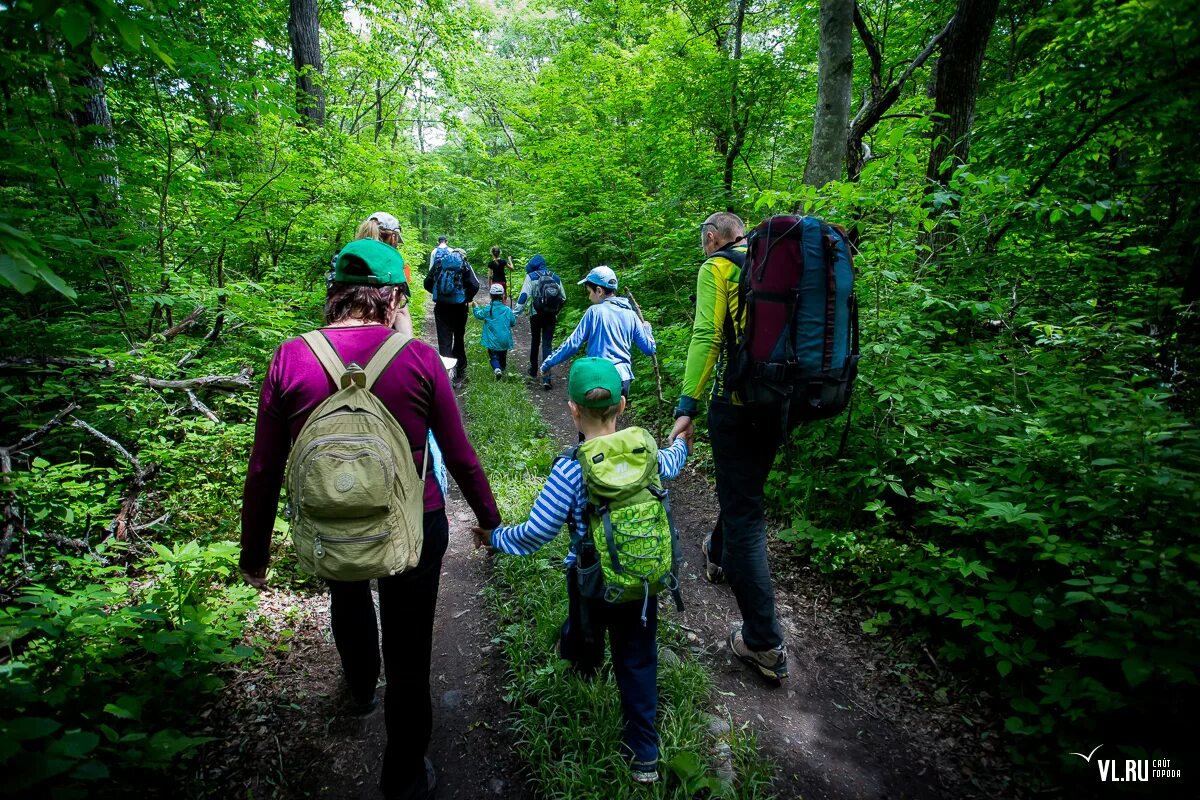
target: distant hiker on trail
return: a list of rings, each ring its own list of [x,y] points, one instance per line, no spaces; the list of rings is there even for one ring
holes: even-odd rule
[[[313,333],[286,341],[276,350],[264,380],[243,499],[240,568],[247,583],[264,589],[280,491],[287,470],[292,529],[299,560],[329,584],[331,626],[346,682],[348,712],[363,715],[373,711],[381,663],[379,637],[382,631],[382,665],[386,675],[384,719],[387,736],[380,786],[387,798],[429,798],[437,783],[433,765],[425,756],[433,726],[429,683],[434,612],[448,532],[444,498],[436,480],[424,480],[427,432],[433,431],[442,444],[447,464],[481,526],[493,527],[501,522],[492,491],[465,432],[445,367],[432,347],[391,330],[397,315],[408,315],[409,290],[401,254],[376,240],[357,240],[341,250],[325,303],[326,326]],[[393,419],[372,415],[368,435],[350,430],[311,439],[350,418],[356,425],[369,418],[361,409],[371,406]],[[397,496],[416,505],[416,520],[404,515],[401,541],[396,536],[392,503]],[[368,579],[336,579],[330,576],[352,574],[378,578],[378,620]],[[354,405],[327,405],[333,396],[357,398]],[[300,467],[286,467],[295,441]],[[407,562],[397,563],[392,553],[403,549]],[[346,451],[360,455],[347,469]],[[403,494],[396,487],[419,487]],[[344,513],[348,503],[359,513]]]
[[[729,643],[734,655],[776,682],[788,676],[786,647],[776,613],[774,593],[767,559],[766,528],[763,507],[763,489],[783,437],[779,418],[749,411],[724,380],[732,342],[726,340],[726,330],[732,330],[735,339],[741,333],[742,321],[738,315],[739,281],[746,255],[745,230],[742,220],[730,212],[717,212],[700,225],[701,243],[706,259],[698,270],[696,312],[672,437],[691,435],[699,401],[711,377],[715,381],[709,406],[709,427],[720,512],[714,531],[702,544],[706,562],[706,578],[716,584],[728,577],[744,621],[731,632]]]
[[[507,289],[507,269],[511,268],[511,259],[502,258],[500,246],[493,246],[490,251],[493,258],[488,262],[489,276],[489,282],[493,285],[498,284],[504,288],[503,297],[503,301],[507,304],[509,300]]]
[[[555,352],[547,357],[541,366],[543,373],[573,356],[586,341],[588,357],[606,358],[613,363],[622,379],[621,394],[627,398],[634,374],[631,365],[631,351],[634,344],[646,355],[652,355],[657,351],[650,324],[641,320],[627,299],[615,296],[618,281],[615,273],[610,267],[602,265],[593,269],[577,284],[586,286],[590,305],[574,331]]]
[[[529,377],[536,378],[539,371],[539,345],[543,354],[549,354],[553,347],[553,336],[559,312],[565,305],[565,292],[561,279],[549,270],[542,255],[534,255],[526,266],[526,276],[514,311],[519,317],[528,302],[531,334]],[[551,373],[547,370],[542,373],[543,389],[551,389]]]
[[[490,302],[478,300],[472,310],[474,317],[482,321],[481,345],[488,350],[490,361],[496,380],[500,380],[506,370],[507,352],[513,348],[512,328],[516,326],[516,317],[512,310],[504,304],[504,287],[499,284],[493,284],[489,289]]]
[[[468,262],[464,250],[448,247],[446,237],[442,236],[436,249],[431,253],[430,268],[424,280],[424,287],[431,295],[434,301],[434,314],[439,351],[441,355],[456,359],[454,382],[461,383],[467,380],[467,364],[465,338],[465,330],[469,303],[478,291],[479,282]]]
[[[567,383],[571,415],[586,441],[558,458],[525,523],[493,529],[475,528],[476,545],[512,555],[530,555],[555,538],[566,523],[571,535],[567,566],[568,616],[561,629],[556,652],[584,676],[593,676],[604,660],[604,636],[607,631],[624,720],[623,742],[634,782],[652,783],[658,780],[659,738],[655,726],[657,698],[657,591],[672,591],[679,605],[675,538],[662,481],[677,477],[689,453],[684,437],[676,438],[669,448],[659,450],[651,434],[638,427],[616,431],[616,418],[624,408],[620,375],[609,360],[582,357],[572,364]],[[632,536],[622,533],[622,526],[636,530]]]

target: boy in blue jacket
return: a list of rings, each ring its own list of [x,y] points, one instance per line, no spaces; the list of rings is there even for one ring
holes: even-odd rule
[[[655,724],[657,699],[657,603],[653,597],[617,603],[580,596],[577,568],[592,567],[591,563],[577,564],[576,546],[595,557],[595,551],[573,536],[571,550],[566,557],[568,592],[568,617],[561,631],[559,654],[585,675],[593,674],[603,661],[605,632],[611,645],[613,668],[620,696],[624,721],[623,742],[631,761],[631,778],[640,784],[658,781],[659,740]],[[588,502],[582,467],[577,458],[561,457],[557,459],[525,523],[488,530],[473,528],[476,545],[512,555],[530,555],[554,539],[569,521],[572,532],[587,531],[585,513]],[[569,406],[576,426],[586,442],[616,434],[616,419],[625,406],[619,373],[609,360],[584,357],[573,362],[568,379]],[[657,450],[658,477],[663,481],[677,477],[686,462],[689,440],[680,436],[667,448]]]
[[[613,363],[621,377],[621,395],[627,398],[632,378],[631,353],[634,343],[645,355],[653,355],[657,349],[649,323],[640,319],[627,299],[615,295],[618,283],[616,274],[610,267],[602,265],[591,270],[579,284],[585,285],[591,305],[570,337],[564,341],[556,351],[545,359],[541,367],[543,373],[548,374],[550,369],[574,355],[586,341],[586,356],[607,359]]]
[[[491,284],[489,292],[490,302],[475,301],[472,311],[475,318],[482,320],[483,324],[481,338],[481,345],[487,349],[496,380],[500,380],[506,368],[507,352],[514,347],[512,329],[516,324],[516,317],[512,310],[503,302],[505,289],[502,284]]]

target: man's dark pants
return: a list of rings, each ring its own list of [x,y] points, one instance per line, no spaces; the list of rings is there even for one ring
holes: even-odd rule
[[[714,399],[709,408],[709,433],[712,447],[720,516],[713,533],[710,555],[722,567],[734,593],[743,618],[742,636],[749,650],[761,651],[779,647],[784,640],[776,615],[774,592],[767,560],[766,527],[763,506],[764,485],[783,440],[779,417]]]
[[[613,668],[620,697],[624,721],[623,744],[635,762],[648,765],[657,764],[659,752],[659,740],[655,724],[657,700],[657,597],[650,597],[645,609],[646,621],[642,623],[643,603],[639,601],[616,603],[582,598],[579,593],[576,566],[568,568],[568,617],[561,629],[560,654],[584,676],[592,676],[603,662],[606,630],[611,647]],[[586,627],[582,616],[586,604]]]
[[[419,563],[412,571],[378,579],[379,599],[378,627],[369,581],[342,582],[330,580],[332,630],[352,699],[362,704],[373,698],[380,670],[379,629],[382,629],[382,662],[388,682],[383,706],[387,741],[380,784],[387,798],[422,800],[427,796],[424,757],[433,730],[429,683],[434,616],[442,561],[448,542],[448,522],[443,508],[424,513],[424,544]]]
[[[553,353],[553,336],[557,320],[557,313],[531,313],[530,320],[531,339],[530,346],[530,377],[536,377],[542,360]],[[549,383],[550,377],[548,373],[543,379],[545,383]],[[542,351],[542,358],[539,360],[539,345]]]
[[[434,313],[439,355],[457,359],[456,377],[467,375],[467,365],[465,339],[466,322],[469,315],[468,304],[434,303]]]

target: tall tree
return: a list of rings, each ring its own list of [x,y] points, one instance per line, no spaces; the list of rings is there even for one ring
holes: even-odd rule
[[[319,79],[322,73],[322,62],[319,40],[319,13],[317,0],[290,0],[288,28],[294,66],[296,70],[297,110],[307,127],[316,128],[325,124],[325,105],[324,94]]]
[[[804,176],[804,183],[819,186],[841,177],[846,154],[851,102],[853,70],[852,43],[854,0],[820,0],[820,39],[818,55],[818,95],[814,121],[812,144]]]
[[[967,161],[981,68],[989,38],[997,15],[999,0],[959,0],[951,27],[942,38],[936,72],[933,120],[933,139],[926,172],[928,180],[936,184],[945,185],[956,166]]]

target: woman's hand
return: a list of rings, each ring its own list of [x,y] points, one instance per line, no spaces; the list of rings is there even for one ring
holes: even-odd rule
[[[472,532],[475,549],[487,548],[491,550],[491,529],[486,529],[476,526],[472,526]]]
[[[246,583],[259,590],[265,590],[268,588],[266,580],[267,565],[262,565],[264,566],[252,569],[239,568]]]

